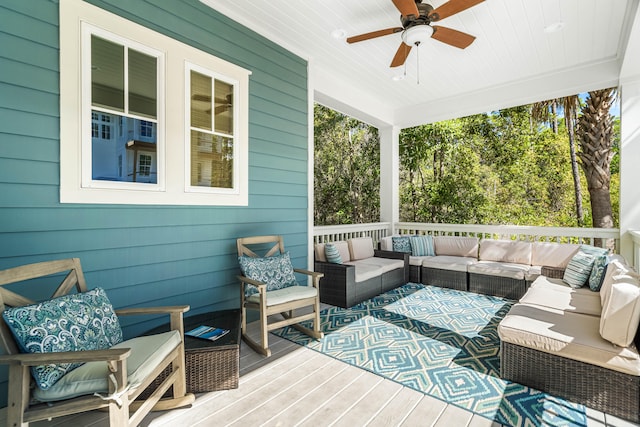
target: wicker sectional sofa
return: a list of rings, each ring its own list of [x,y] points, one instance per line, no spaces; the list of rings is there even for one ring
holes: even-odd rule
[[[321,302],[345,308],[349,307],[404,284],[409,281],[409,255],[405,253],[381,250],[374,250],[373,241],[369,236],[341,241],[331,242],[340,254],[339,263],[328,261],[325,252],[325,243],[319,243],[315,245],[315,271],[323,273],[324,277],[320,279],[320,296]]]
[[[533,282],[527,292],[511,309],[498,326],[501,343],[501,377],[526,385],[637,423],[640,419],[640,358],[637,331],[640,318],[640,284],[637,274],[619,260],[614,260],[608,265],[600,292],[595,292],[586,287],[576,289],[569,286],[561,279],[541,275]],[[554,276],[552,269],[544,273]]]
[[[409,255],[410,280],[414,282],[503,297],[516,300],[523,296],[529,286],[541,273],[543,266],[564,269],[581,245],[547,242],[531,242],[456,236],[433,236],[434,255],[419,256]],[[391,236],[381,239],[380,249],[393,250],[393,239],[401,236]]]

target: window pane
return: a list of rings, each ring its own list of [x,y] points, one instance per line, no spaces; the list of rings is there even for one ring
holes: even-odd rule
[[[92,105],[105,107],[119,111],[124,111],[124,47],[92,35],[91,40],[91,72],[92,94]]]
[[[215,131],[233,135],[233,86],[229,84],[216,80],[215,83]]]
[[[91,147],[92,163],[92,180],[152,183],[157,183],[157,161],[156,150],[157,134],[156,123],[131,118],[92,111],[92,143]],[[143,137],[143,132],[152,135]]]
[[[128,73],[129,84],[128,88],[129,94],[129,112],[152,118],[157,118],[157,95],[156,91],[157,73],[156,58],[139,52],[129,48],[128,53]]]
[[[193,71],[191,71],[191,76],[190,80],[191,88],[191,127],[196,127],[201,129],[212,130],[212,117],[211,113],[212,107],[211,101],[212,85],[212,78]]]
[[[191,185],[194,186],[224,188],[233,188],[233,139],[216,135],[191,130]]]

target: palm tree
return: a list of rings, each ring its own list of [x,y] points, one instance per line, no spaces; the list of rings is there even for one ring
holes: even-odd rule
[[[582,195],[580,182],[580,178],[575,145],[575,130],[580,103],[578,95],[572,95],[566,97],[533,103],[531,112],[533,120],[540,122],[546,122],[551,124],[553,132],[557,134],[558,132],[557,114],[556,113],[558,105],[563,108],[570,149],[570,156],[574,186],[575,201],[576,207],[576,218],[579,227],[583,226],[583,216]]]
[[[578,123],[577,133],[580,141],[580,151],[578,155],[585,173],[591,200],[593,227],[600,228],[610,228],[614,225],[613,220],[610,193],[610,163],[614,154],[612,150],[613,138],[613,118],[609,112],[617,91],[613,88],[589,92]]]

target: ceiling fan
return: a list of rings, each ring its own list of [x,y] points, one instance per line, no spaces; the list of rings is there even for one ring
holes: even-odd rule
[[[402,42],[391,63],[390,67],[396,67],[404,64],[413,46],[418,45],[424,40],[429,37],[458,48],[465,49],[475,40],[474,36],[450,28],[432,25],[432,23],[456,14],[480,3],[485,0],[452,0],[434,9],[431,5],[424,3],[420,0],[392,0],[394,4],[401,14],[401,27],[397,27],[380,30],[346,38],[347,43],[354,43],[391,34],[402,32]]]

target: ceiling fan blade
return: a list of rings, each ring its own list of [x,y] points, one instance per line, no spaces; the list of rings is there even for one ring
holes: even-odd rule
[[[403,42],[399,47],[391,63],[390,67],[395,67],[400,66],[404,64],[413,46],[408,45]]]
[[[445,27],[436,26],[432,26],[434,32],[431,37],[439,41],[458,48],[464,49],[470,45],[474,41],[476,37],[473,36],[466,33]]]
[[[419,11],[414,0],[392,0],[397,9],[401,12],[402,16],[408,16],[413,15],[417,18],[419,15]]]
[[[403,31],[403,28],[399,27],[391,28],[376,31],[355,36],[350,37],[345,40],[349,43],[353,43],[362,41],[378,37],[387,35],[392,34]]]
[[[433,22],[441,20],[465,10],[478,4],[485,0],[451,0],[433,10],[427,17]]]

